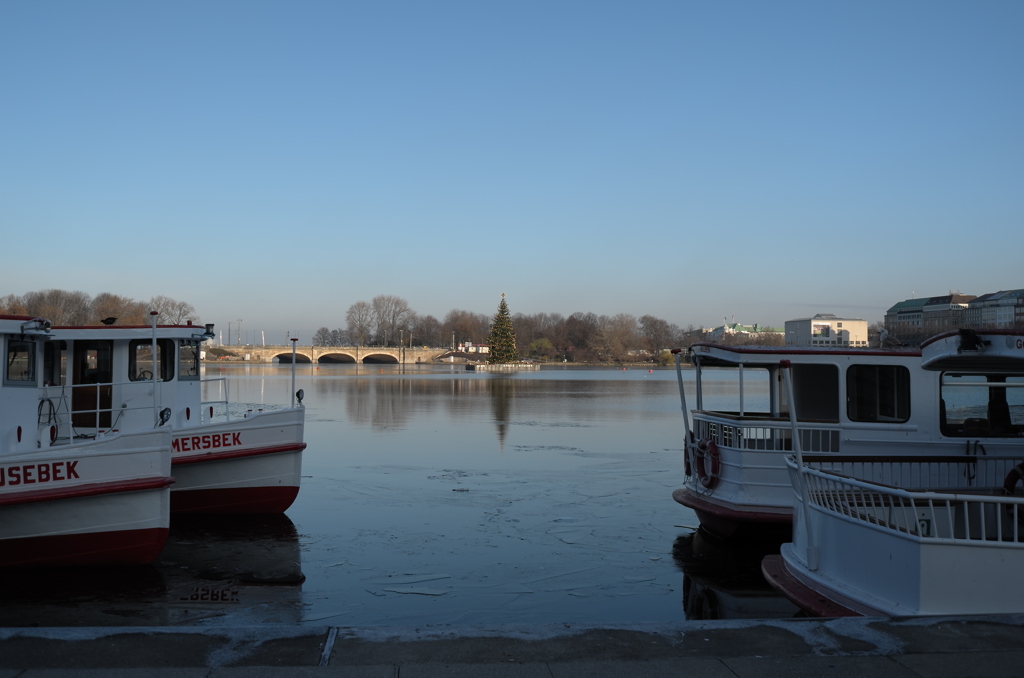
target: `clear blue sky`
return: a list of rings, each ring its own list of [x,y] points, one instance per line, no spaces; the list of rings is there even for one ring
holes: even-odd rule
[[[381,293],[403,295],[418,312],[440,316],[453,307],[492,314],[503,291],[513,312],[649,313],[682,324],[718,325],[724,315],[769,325],[819,311],[876,319],[896,300],[956,290],[975,294],[1024,286],[1024,2],[431,2],[5,2],[0,3],[0,228],[5,236],[0,295],[56,287],[147,298],[159,293],[193,302],[205,321],[271,330],[342,326],[348,305]]]

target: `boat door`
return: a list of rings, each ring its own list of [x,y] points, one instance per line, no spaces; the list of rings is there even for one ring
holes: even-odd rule
[[[113,368],[113,341],[103,340],[74,341],[73,350],[72,393],[72,425],[76,427],[89,428],[110,428],[111,422]]]

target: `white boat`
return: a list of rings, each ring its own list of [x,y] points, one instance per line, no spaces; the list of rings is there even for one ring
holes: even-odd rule
[[[5,357],[0,395],[0,535],[0,566],[145,563],[155,560],[168,536],[170,488],[174,481],[170,472],[170,429],[153,425],[131,432],[120,430],[69,438],[58,439],[56,425],[40,420],[41,404],[39,395],[45,350],[51,343],[49,322],[37,318],[0,315],[0,337]]]
[[[982,453],[951,456],[910,455],[873,458],[803,454],[799,446],[786,462],[796,502],[792,543],[783,545],[779,556],[768,556],[761,566],[768,581],[809,613],[825,616],[883,616],[1024,613],[1024,592],[1012,584],[1024,567],[1024,495],[1020,488],[1024,462],[1024,334],[1008,332],[943,334],[922,347],[922,368],[939,375],[943,400],[953,396],[970,407],[965,426],[1003,430],[1005,454]]]
[[[172,467],[176,482],[171,494],[171,513],[280,513],[290,506],[299,492],[305,411],[299,391],[287,407],[258,409],[254,412],[236,412],[227,400],[225,379],[203,380],[200,373],[200,345],[212,335],[212,324],[205,327],[189,325],[179,326],[54,327],[46,364],[46,411],[58,427],[58,437],[62,438],[112,429],[137,430],[153,427],[154,421],[165,417],[172,432],[170,442]],[[215,399],[203,401],[204,390],[218,392]],[[137,406],[155,397],[153,408]]]
[[[729,536],[741,525],[776,526],[787,532],[792,524],[793,498],[783,457],[792,451],[788,398],[783,387],[781,364],[792,364],[796,411],[804,451],[809,453],[876,456],[957,455],[984,450],[989,454],[1009,454],[1018,444],[997,417],[991,419],[984,407],[971,401],[969,381],[985,378],[983,368],[976,376],[944,377],[948,383],[940,384],[940,372],[923,368],[922,350],[890,350],[849,348],[741,347],[695,344],[690,351],[696,374],[696,400],[692,430],[680,380],[687,434],[683,486],[672,493],[676,501],[693,509],[704,527],[720,536]],[[938,336],[932,342],[960,340],[956,332]]]

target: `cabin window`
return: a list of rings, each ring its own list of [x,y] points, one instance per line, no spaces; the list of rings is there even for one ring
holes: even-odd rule
[[[4,385],[36,386],[36,341],[9,338],[7,344],[6,363],[4,373]]]
[[[847,395],[848,417],[851,421],[866,422],[884,422],[899,423],[906,422],[910,416],[910,372],[905,366],[873,365],[853,365],[847,371]]]
[[[792,368],[793,386],[797,417],[802,420],[814,420],[839,421],[839,374],[836,365],[816,364],[794,364]]]
[[[178,368],[180,380],[198,380],[200,377],[200,351],[198,342],[189,340],[181,340],[179,347],[179,355]]]
[[[994,374],[943,373],[941,382],[940,419],[941,429],[944,435],[955,437],[1014,437],[1024,435],[1024,377]]]
[[[45,386],[60,386],[66,384],[67,364],[67,342],[62,340],[52,340],[44,343],[44,371],[43,378]]]
[[[148,380],[153,379],[152,339],[132,340],[129,344],[129,379],[133,381]],[[163,381],[170,381],[174,376],[173,358],[175,353],[173,340],[167,339],[157,339],[157,359],[160,365],[159,379]]]

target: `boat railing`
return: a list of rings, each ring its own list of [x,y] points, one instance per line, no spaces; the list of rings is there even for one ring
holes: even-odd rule
[[[1004,480],[1020,458],[987,456],[866,458],[826,459],[805,457],[802,481],[793,455],[786,459],[794,486],[812,508],[911,540],[932,543],[976,543],[982,540],[1009,547],[1024,548],[1024,497],[1007,495],[1003,488]]]
[[[152,391],[140,395],[119,398],[120,404],[114,407],[113,387],[132,386],[161,383],[147,380],[81,384],[45,385],[40,388],[37,421],[40,431],[40,441],[48,434],[50,443],[72,444],[93,440],[108,433],[118,431],[127,413],[139,411],[155,412],[153,403],[154,395]]]
[[[223,405],[225,419],[231,420],[228,396],[227,381],[225,377],[201,379],[201,386],[204,397],[213,388],[206,386],[216,384],[218,399],[213,399],[209,400],[203,399],[201,402],[201,422],[206,422],[214,420],[214,405]]]
[[[705,439],[712,440],[719,446],[749,450],[792,451],[792,433],[788,420],[751,417],[747,419],[740,417],[710,415],[705,412],[695,412],[693,425],[694,439],[698,441]],[[820,453],[840,453],[840,428],[838,423],[805,422],[799,426],[802,449],[807,452]]]

